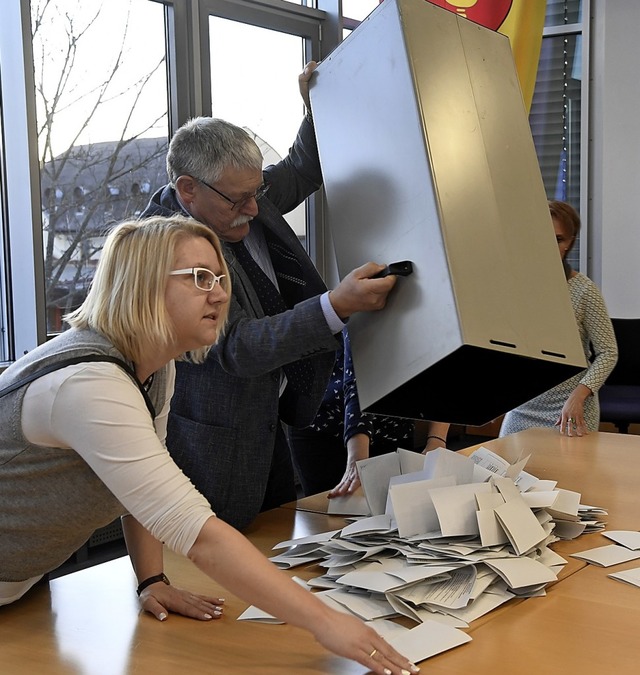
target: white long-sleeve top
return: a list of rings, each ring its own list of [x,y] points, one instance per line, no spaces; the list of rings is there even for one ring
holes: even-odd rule
[[[138,388],[121,368],[111,363],[100,362],[79,364],[55,371],[36,380],[28,386],[23,405],[22,428],[26,439],[35,445],[72,449],[84,460],[129,513],[157,538],[173,550],[185,555],[190,550],[206,520],[213,515],[209,504],[172,460],[165,446],[167,419],[175,378],[175,369],[173,362],[168,370],[165,404],[153,422]]]

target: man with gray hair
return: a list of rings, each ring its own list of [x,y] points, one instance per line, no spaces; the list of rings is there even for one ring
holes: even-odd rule
[[[174,134],[167,156],[167,170],[171,183],[154,194],[142,217],[182,212],[207,225],[220,237],[232,278],[232,296],[227,328],[203,365],[177,363],[177,378],[168,428],[167,446],[175,461],[209,501],[217,515],[239,529],[249,525],[259,512],[296,498],[292,461],[282,423],[302,428],[313,421],[329,380],[344,323],[353,312],[382,309],[397,277],[372,279],[384,266],[370,262],[351,272],[330,292],[283,215],[291,211],[321,186],[322,178],[308,96],[308,81],[317,64],[310,62],[299,77],[300,90],[308,112],[287,158],[262,170],[263,158],[254,140],[243,129],[222,120],[205,117],[190,120]]]

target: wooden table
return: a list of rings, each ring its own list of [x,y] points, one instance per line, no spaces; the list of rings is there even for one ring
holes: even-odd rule
[[[128,558],[117,559],[40,585],[19,602],[0,609],[0,672],[4,675],[43,674],[52,675],[99,675],[237,673],[316,675],[361,675],[367,671],[360,666],[325,652],[305,631],[289,626],[235,621],[247,607],[197,570],[189,561],[167,551],[166,570],[173,583],[196,591],[227,597],[225,618],[205,624],[173,615],[163,624],[139,611],[134,593],[135,581]],[[473,623],[467,631],[474,638],[470,643],[437,656],[422,664],[422,671],[431,675],[449,675],[470,673],[544,675],[551,673],[590,675],[637,673],[637,635],[640,622],[640,589],[607,578],[607,573],[640,565],[637,561],[605,569],[572,559],[560,581],[549,587],[546,597],[512,601]],[[557,479],[559,487],[581,492],[581,503],[605,507],[609,512],[608,529],[640,529],[640,436],[600,433],[581,438],[563,439],[553,430],[531,430],[483,444],[511,461],[531,452],[526,470],[541,478]],[[326,510],[326,497],[321,495],[265,513],[244,533],[267,555],[273,554],[271,547],[279,541],[343,527],[343,518],[316,512]],[[553,545],[562,555],[611,542],[599,533]],[[307,579],[319,573],[317,567],[292,569],[291,573]]]

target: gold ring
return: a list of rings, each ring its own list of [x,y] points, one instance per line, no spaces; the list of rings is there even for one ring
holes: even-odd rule
[[[378,650],[374,648],[372,652],[369,655],[370,658],[372,658],[374,657]]]

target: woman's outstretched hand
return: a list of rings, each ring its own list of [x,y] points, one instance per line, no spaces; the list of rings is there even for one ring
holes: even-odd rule
[[[196,619],[206,621],[222,617],[224,599],[198,595],[176,587],[160,582],[147,587],[141,594],[139,599],[141,607],[146,611],[154,615],[158,620],[163,621],[167,619],[170,612]]]
[[[374,630],[358,618],[339,612],[335,615],[332,611],[325,624],[320,625],[313,631],[316,638],[325,648],[339,655],[356,661],[378,675],[408,675],[418,673],[420,669],[399,653]]]

